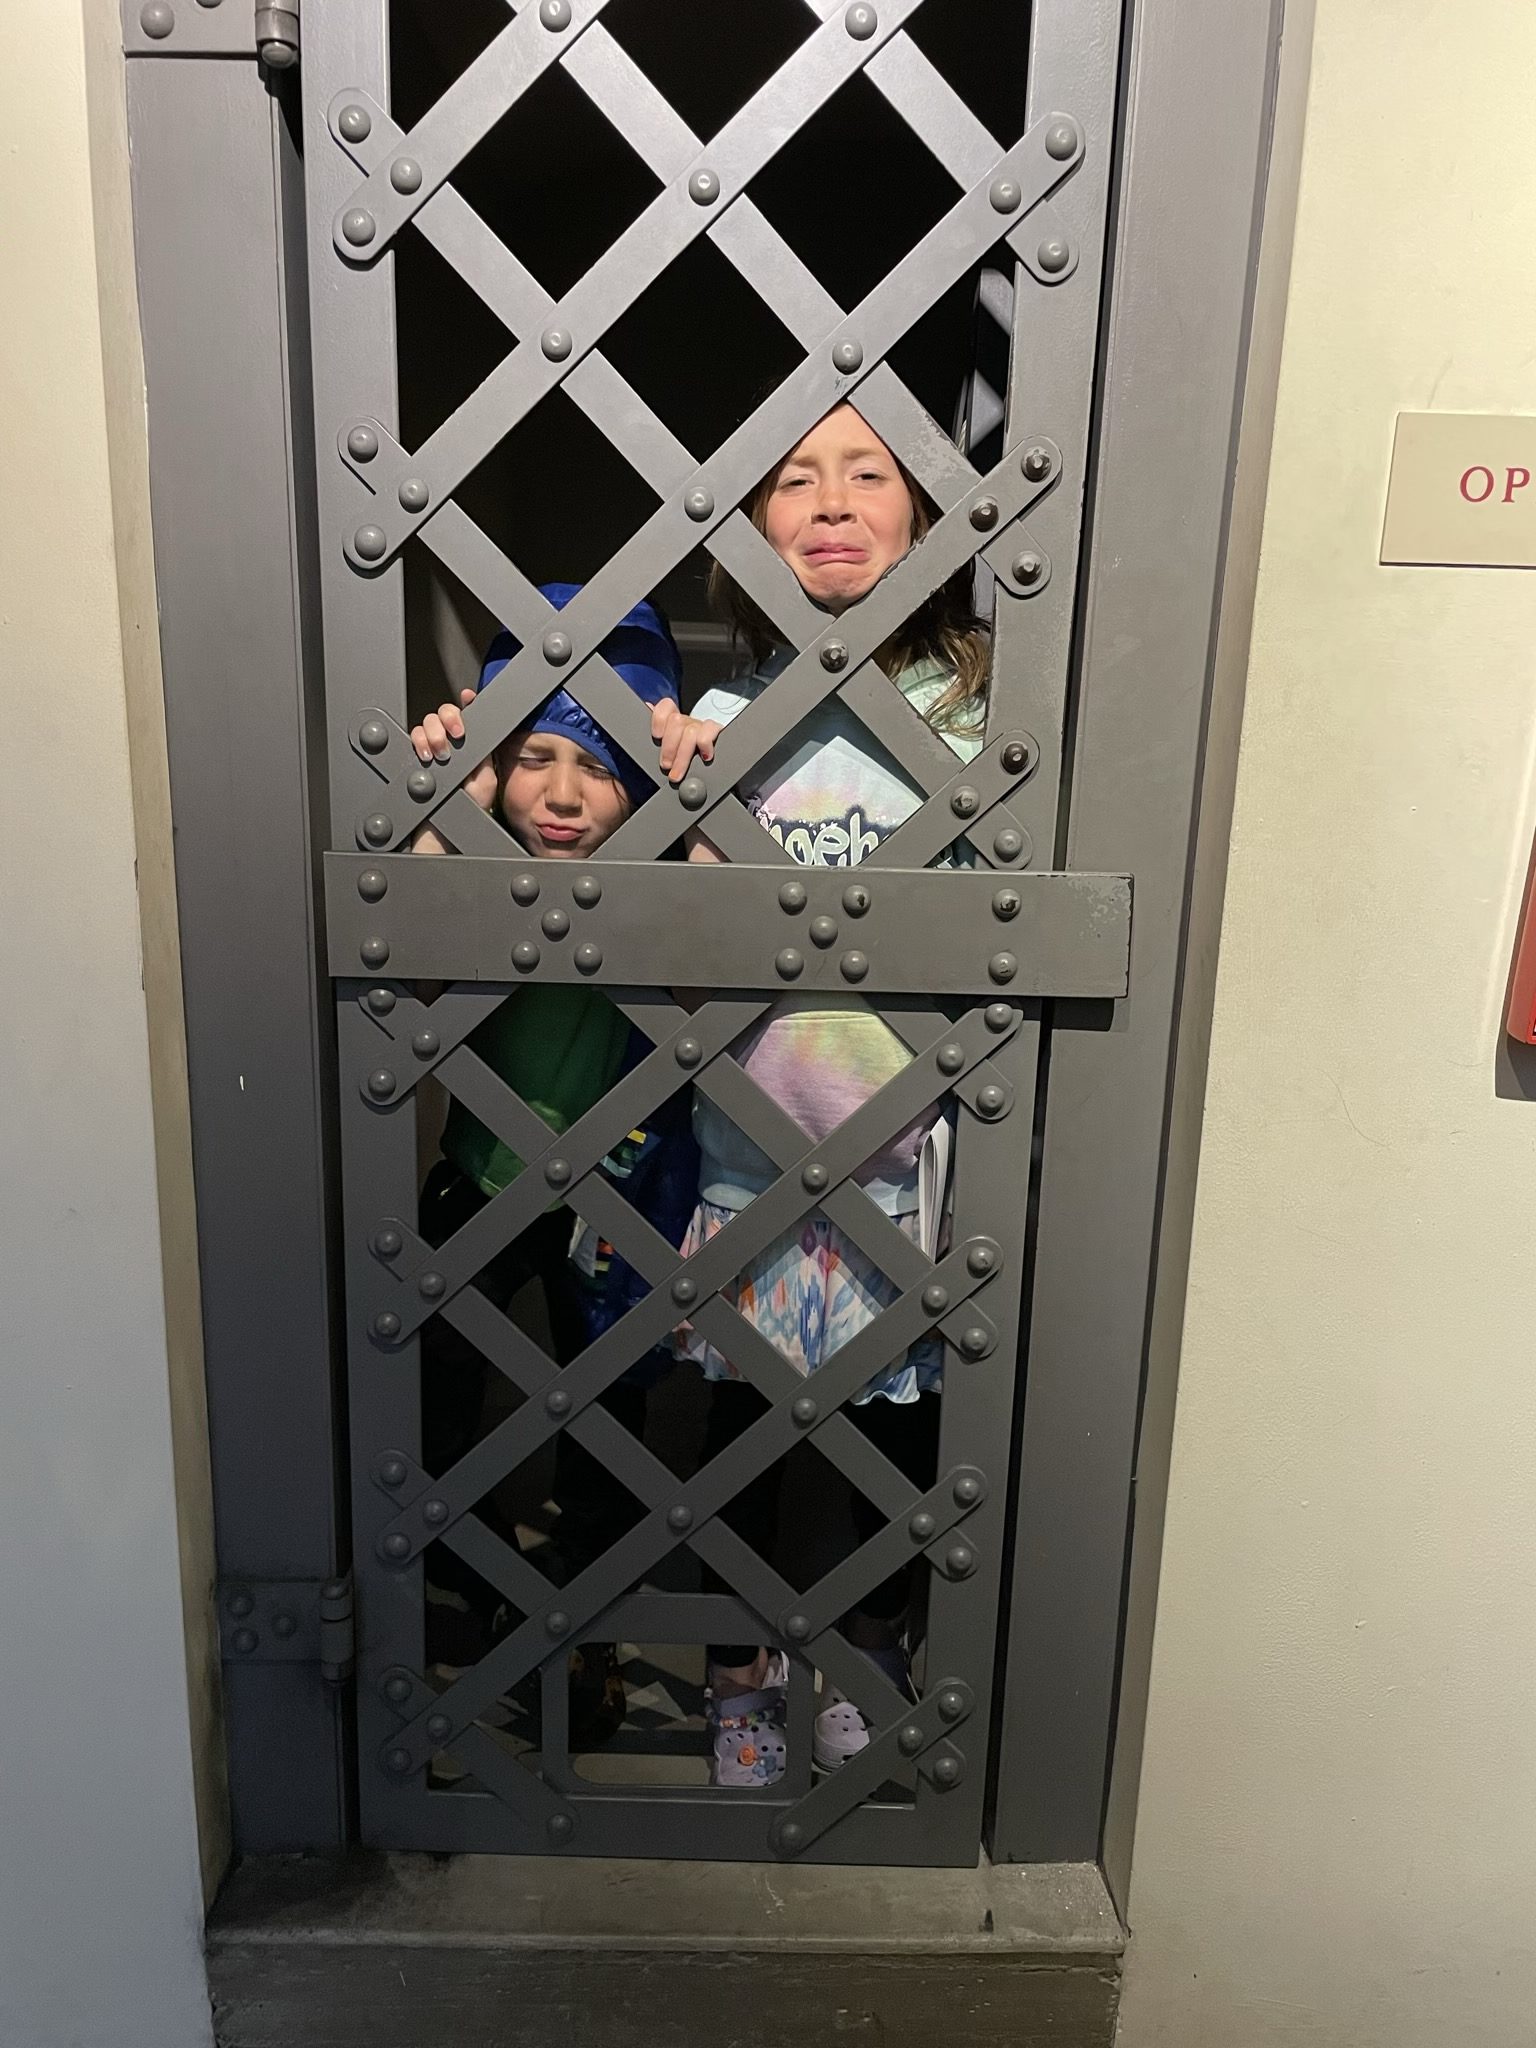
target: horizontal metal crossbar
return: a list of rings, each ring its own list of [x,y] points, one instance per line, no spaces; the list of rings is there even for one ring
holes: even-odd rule
[[[329,968],[340,979],[387,969],[390,977],[640,985],[788,992],[1117,997],[1127,992],[1131,886],[1127,877],[1070,873],[995,875],[959,870],[883,871],[862,882],[842,868],[775,868],[687,863],[514,864],[506,861],[326,855]],[[525,876],[538,884],[534,902],[515,902],[511,889]],[[585,882],[598,885],[601,905],[589,906],[577,892]]]

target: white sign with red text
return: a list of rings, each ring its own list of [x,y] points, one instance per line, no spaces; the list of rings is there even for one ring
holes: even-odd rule
[[[1536,416],[1405,412],[1398,415],[1380,560],[1384,563],[1536,568]]]

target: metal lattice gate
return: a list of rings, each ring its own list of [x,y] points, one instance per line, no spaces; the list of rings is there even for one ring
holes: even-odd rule
[[[773,78],[703,146],[603,24],[604,0],[528,0],[408,134],[389,117],[386,15],[378,0],[329,0],[305,21],[306,170],[333,830],[325,891],[340,1054],[363,1835],[394,1847],[970,1864],[982,1834],[1041,1000],[1126,993],[1130,886],[1124,877],[1053,872],[1120,22],[1117,0],[1036,8],[1025,132],[1004,149],[904,31],[921,0],[809,0],[806,38]],[[596,651],[614,624],[701,544],[730,571],[796,652],[789,666],[675,792],[662,782],[589,864],[531,862],[459,784],[559,684],[640,763],[655,761],[645,711]],[[565,1743],[569,1646],[611,1638],[695,1642],[758,1638],[789,1653],[789,1773],[770,1791],[597,1786],[574,1774]],[[838,307],[753,202],[751,180],[841,85],[861,70],[952,176],[955,203],[859,305]],[[554,301],[455,190],[453,176],[477,142],[555,64],[619,127],[663,189],[565,296]],[[742,427],[703,460],[685,447],[600,353],[605,336],[648,283],[705,235],[795,335],[804,359]],[[928,536],[861,603],[829,622],[738,508],[762,474],[840,399],[850,398],[920,481],[938,512]],[[485,455],[557,384],[646,481],[660,506],[559,615],[454,498]],[[925,796],[915,813],[850,874],[795,865],[732,794],[753,765],[835,692]],[[777,1182],[685,1263],[596,1169],[627,1132],[684,1084],[703,1091],[781,1170]],[[464,1041],[526,980],[599,984],[653,1047],[609,1094],[558,1139]],[[729,1056],[730,1045],[787,989],[861,994],[911,1049],[906,1069],[815,1145]],[[719,1294],[754,1255],[811,1211],[826,1216],[896,1284],[898,1298],[807,1382]],[[999,458],[981,473],[903,386],[886,357],[932,303],[998,249],[1017,271]],[[652,1284],[648,1299],[561,1369],[471,1283],[560,1194]],[[523,645],[466,714],[470,742],[452,765],[422,770],[407,742],[401,551],[426,547]],[[510,330],[502,364],[414,451],[398,440],[391,248],[404,235],[423,236]],[[985,747],[963,769],[871,658],[931,592],[979,553],[998,590]],[[769,1403],[755,1426],[685,1480],[624,1429],[598,1398],[686,1312]],[[564,1430],[640,1503],[641,1518],[607,1555],[559,1588],[475,1512],[488,1490]],[[818,1583],[798,1591],[718,1516],[741,1487],[807,1439],[880,1511],[885,1526]],[[418,1234],[416,1087],[430,1075],[528,1162],[525,1173],[440,1247]],[[958,1123],[951,1249],[927,1259],[851,1176],[933,1100],[954,1101]],[[433,1316],[456,1327],[524,1397],[458,1464],[433,1476],[422,1463],[419,1335]],[[946,1344],[937,1484],[921,1492],[851,1422],[843,1404],[929,1330]],[[507,1599],[515,1624],[491,1652],[442,1690],[422,1670],[424,1555],[445,1544]],[[924,1690],[914,1706],[842,1637],[839,1618],[912,1556],[932,1567]],[[874,1730],[868,1750],[830,1779],[812,1782],[809,1737],[818,1672],[857,1703]],[[498,1698],[541,1671],[541,1747],[514,1756],[485,1722]],[[657,1593],[646,1576],[682,1545],[735,1590],[731,1595]],[[659,857],[701,823],[729,864],[692,868]],[[458,857],[413,860],[402,849],[428,817]],[[927,868],[963,832],[974,868]],[[690,1015],[668,991],[712,991]]]

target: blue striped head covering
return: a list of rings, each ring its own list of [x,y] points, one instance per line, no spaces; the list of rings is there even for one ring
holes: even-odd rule
[[[644,601],[626,615],[600,645],[601,654],[643,702],[651,706],[662,700],[678,701],[682,659],[662,612]],[[640,770],[568,692],[558,688],[524,729],[571,739],[604,764],[623,784],[637,806],[655,787],[654,778]],[[520,650],[522,645],[509,630],[500,631],[486,653],[476,687],[481,691]],[[551,583],[541,586],[542,594],[561,610],[583,586],[569,583]]]

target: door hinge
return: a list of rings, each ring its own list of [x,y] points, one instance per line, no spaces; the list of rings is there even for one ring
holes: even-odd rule
[[[218,1593],[221,1651],[225,1663],[317,1663],[323,1680],[337,1685],[352,1674],[355,1654],[352,1575],[350,1571],[332,1579],[220,1580]]]
[[[268,5],[258,0],[255,10],[255,38],[258,57],[269,69],[278,70],[292,68],[298,64],[300,55],[300,0],[286,0],[280,5]]]

